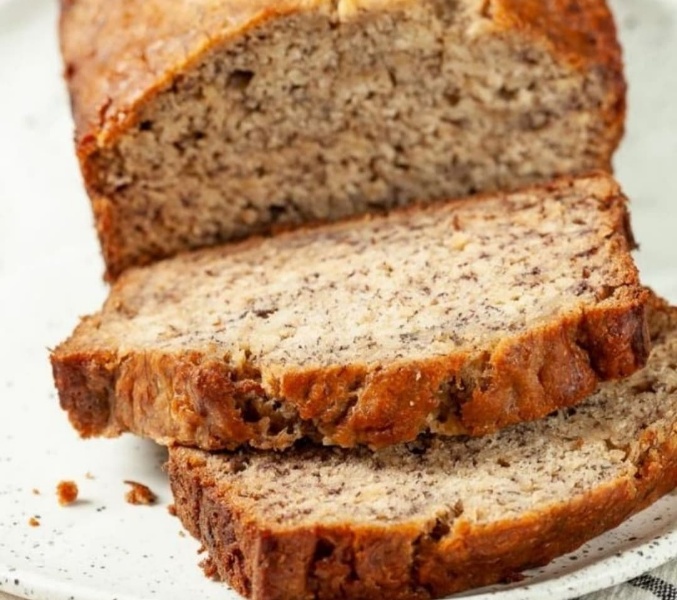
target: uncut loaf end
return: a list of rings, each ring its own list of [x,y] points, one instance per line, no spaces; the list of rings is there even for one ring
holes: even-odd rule
[[[115,435],[128,431],[168,444],[184,444],[208,449],[233,448],[246,443],[259,448],[285,448],[302,438],[348,447],[363,444],[379,447],[414,439],[421,432],[482,435],[513,423],[540,418],[560,407],[574,405],[594,391],[599,381],[627,376],[644,364],[648,351],[644,306],[647,298],[630,255],[632,245],[625,199],[608,175],[596,175],[516,192],[397,211],[391,214],[301,230],[267,238],[190,253],[125,273],[115,284],[101,312],[83,320],[69,339],[53,351],[51,359],[61,402],[76,429],[84,436]]]
[[[514,188],[561,175],[608,168],[622,131],[625,111],[625,90],[620,51],[611,14],[603,0],[552,0],[545,2],[514,0],[217,0],[62,0],[61,43],[75,118],[78,153],[95,214],[109,278],[114,278],[130,265],[146,263],[185,250],[305,222],[336,219],[422,201],[443,200],[482,191]]]
[[[209,554],[207,568],[252,600],[379,600],[423,600],[503,581],[513,581],[520,571],[542,565],[616,525],[677,486],[677,310],[654,300],[650,318],[654,348],[646,368],[623,381],[602,384],[594,395],[576,408],[568,408],[537,422],[517,425],[485,438],[444,438],[426,435],[415,442],[374,452],[363,449],[300,447],[281,454],[243,451],[232,454],[214,454],[178,447],[170,449],[168,467],[177,513],[188,530],[201,540]]]

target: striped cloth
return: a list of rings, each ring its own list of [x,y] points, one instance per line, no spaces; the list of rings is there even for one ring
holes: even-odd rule
[[[677,600],[677,560],[649,573],[642,575],[615,587],[583,596],[576,600]],[[0,590],[0,600],[19,600],[15,597],[5,594]]]
[[[649,573],[642,575],[616,587],[583,596],[578,600],[677,600],[677,560],[663,566]]]

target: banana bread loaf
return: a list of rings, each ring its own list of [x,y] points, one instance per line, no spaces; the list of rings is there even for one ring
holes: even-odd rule
[[[201,540],[211,556],[210,568],[241,593],[255,600],[381,600],[422,600],[514,578],[522,570],[544,564],[610,528],[677,486],[677,310],[657,306],[650,318],[656,345],[646,368],[624,381],[605,384],[587,402],[536,422],[518,425],[488,437],[471,439],[424,437],[416,442],[372,453],[364,449],[300,448],[281,454],[241,451],[234,454],[209,454],[195,449],[171,448],[168,467],[177,513],[189,531]]]
[[[553,0],[546,2],[515,0],[174,0],[62,0],[61,43],[76,125],[77,149],[95,215],[109,277],[116,277],[124,268],[183,250],[303,222],[332,219],[407,204],[514,187],[564,174],[607,168],[623,128],[625,87],[614,23],[604,0]]]
[[[414,439],[421,432],[482,435],[514,422],[535,419],[587,397],[601,380],[625,377],[644,364],[648,352],[644,312],[645,296],[632,260],[626,201],[611,178],[599,175],[503,195],[403,209],[387,215],[310,228],[180,255],[147,267],[131,269],[118,279],[102,311],[82,321],[71,338],[52,352],[52,363],[61,401],[76,429],[85,436],[115,435],[128,430],[166,444],[180,443],[210,449],[231,448],[248,443],[259,448],[283,448],[303,437],[348,447],[363,443],[376,447]]]

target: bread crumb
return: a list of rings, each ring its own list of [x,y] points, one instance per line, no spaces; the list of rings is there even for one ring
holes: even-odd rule
[[[202,569],[206,577],[215,581],[219,580],[218,572],[215,564],[211,557],[208,557],[201,561],[199,565]]]
[[[179,536],[185,538],[186,536],[185,532],[183,530],[179,530]]]
[[[151,505],[155,503],[158,497],[146,486],[137,482],[129,480],[125,480],[124,483],[131,486],[131,489],[126,494],[125,498],[128,503],[135,505]]]
[[[94,480],[95,478],[91,473],[89,471],[85,473],[85,478],[89,480]]]
[[[36,495],[40,495],[40,490],[36,488],[33,488],[32,491],[33,494]]]
[[[77,484],[73,481],[60,481],[57,486],[57,496],[60,505],[65,506],[72,504],[77,500],[79,491]]]
[[[32,527],[37,527],[41,524],[38,518],[36,517],[31,517],[28,522],[28,524]]]
[[[171,516],[175,516],[177,515],[176,508],[174,504],[169,504],[167,507],[167,509],[169,513]]]

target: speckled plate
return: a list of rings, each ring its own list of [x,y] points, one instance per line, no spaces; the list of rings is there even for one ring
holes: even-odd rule
[[[101,266],[88,207],[73,154],[68,103],[59,77],[60,69],[55,36],[56,2],[49,0],[0,0],[0,407],[0,590],[29,598],[47,600],[236,599],[235,593],[204,578],[198,567],[197,543],[181,534],[180,523],[165,510],[172,499],[161,466],[165,458],[163,449],[131,437],[115,440],[78,441],[54,397],[46,349],[68,335],[78,316],[97,309],[105,294]],[[618,175],[634,202],[634,226],[642,247],[638,260],[646,282],[677,303],[677,245],[673,239],[677,223],[677,104],[673,101],[677,94],[677,0],[612,0],[625,40],[631,90],[628,134],[617,161]],[[620,527],[514,585],[467,593],[463,597],[506,600],[565,599],[613,585],[677,557],[677,496],[672,494]],[[150,486],[160,497],[154,508],[126,504],[124,479],[138,480]],[[81,499],[73,506],[61,508],[56,501],[55,486],[63,478],[77,481]],[[32,516],[40,522],[38,527],[28,526]]]

